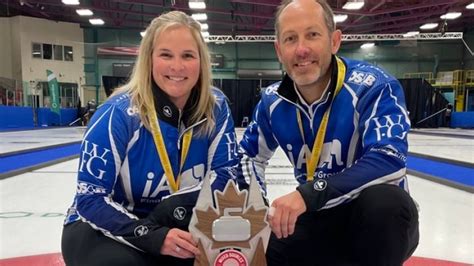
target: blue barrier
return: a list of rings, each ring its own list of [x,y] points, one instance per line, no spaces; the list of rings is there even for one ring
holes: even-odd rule
[[[31,128],[35,127],[33,119],[34,116],[32,107],[1,106],[0,107],[0,129],[8,129]],[[66,126],[77,118],[77,109],[75,108],[60,109],[61,117],[57,114],[52,112],[49,108],[36,108],[37,116],[37,126],[41,127],[50,126]]]
[[[61,116],[53,112],[48,108],[38,108],[38,117],[37,115],[38,126],[42,127],[49,126],[65,126],[67,125],[76,119],[77,119],[77,109],[73,108],[65,109],[60,109],[60,112]]]
[[[21,128],[30,128],[34,127],[33,116],[33,109],[30,107],[26,107],[4,106],[0,106],[0,129]]]
[[[470,111],[472,112],[453,112],[451,118],[451,125],[449,126],[456,128],[474,128],[474,112]]]

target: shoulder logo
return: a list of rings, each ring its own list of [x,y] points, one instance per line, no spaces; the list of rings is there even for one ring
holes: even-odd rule
[[[327,186],[327,181],[323,179],[319,179],[315,181],[313,186],[314,190],[319,191],[323,191]]]
[[[276,90],[277,92],[278,86],[279,85],[274,85],[267,87],[265,90],[265,94],[269,95],[274,94],[275,94]]]
[[[175,207],[173,214],[174,218],[176,218],[176,219],[181,221],[184,220],[184,219],[186,215],[186,209],[183,207],[177,207],[176,209]]]
[[[163,108],[163,112],[165,116],[170,117],[172,117],[172,111],[170,107],[168,106],[164,106]]]
[[[139,111],[137,107],[135,106],[127,108],[127,114],[130,116],[132,116],[139,113]]]
[[[356,71],[353,71],[351,74],[350,79],[349,77],[348,82],[354,83],[360,85],[364,85],[370,87],[373,85],[376,80],[375,76],[369,73]]]
[[[138,237],[139,236],[143,236],[147,234],[149,230],[147,226],[141,225],[137,226],[134,230],[134,235]]]

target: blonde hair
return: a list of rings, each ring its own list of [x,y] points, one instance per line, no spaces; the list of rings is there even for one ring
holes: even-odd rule
[[[201,134],[208,134],[213,130],[215,123],[213,112],[215,101],[211,87],[211,68],[209,51],[205,42],[201,34],[201,28],[199,23],[189,16],[180,11],[172,11],[163,14],[153,20],[147,28],[146,33],[140,42],[139,53],[132,73],[128,83],[118,88],[114,91],[114,95],[120,93],[126,92],[130,94],[132,104],[138,108],[141,120],[146,128],[151,131],[150,122],[148,118],[149,113],[155,110],[154,100],[152,89],[152,54],[156,40],[160,34],[171,27],[184,26],[188,28],[197,44],[199,52],[200,62],[200,74],[197,82],[193,90],[198,90],[198,98],[197,103],[193,105],[189,123],[193,124],[206,117],[207,119],[196,133]]]
[[[320,4],[323,10],[325,23],[330,34],[336,30],[335,23],[333,18],[334,14],[330,6],[326,1],[327,0],[315,0],[316,3]],[[293,2],[295,1],[293,0],[282,0],[281,4],[277,7],[277,11],[275,17],[275,30],[276,36],[278,39],[279,35],[279,27],[280,23],[279,19],[282,12],[287,6]]]

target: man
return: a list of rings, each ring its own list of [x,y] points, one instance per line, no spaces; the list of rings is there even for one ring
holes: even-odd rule
[[[269,265],[401,265],[414,251],[418,243],[418,214],[414,202],[407,192],[406,168],[407,136],[410,126],[402,89],[398,81],[380,68],[361,62],[335,56],[340,46],[342,33],[335,29],[332,10],[324,0],[296,0],[283,2],[277,11],[275,28],[277,36],[275,47],[279,59],[287,73],[281,82],[270,86],[262,92],[262,97],[255,110],[253,120],[248,127],[240,144],[243,155],[241,162],[242,170],[245,177],[255,173],[265,191],[264,171],[267,163],[278,146],[284,151],[294,168],[294,173],[299,185],[295,191],[274,200],[271,204],[269,220],[273,232],[266,252]]]

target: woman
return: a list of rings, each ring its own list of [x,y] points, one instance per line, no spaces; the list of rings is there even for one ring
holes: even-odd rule
[[[233,122],[224,96],[220,91],[211,88],[210,60],[208,51],[200,32],[200,24],[182,12],[174,11],[162,15],[152,21],[141,43],[136,64],[129,83],[116,90],[109,100],[97,110],[91,121],[82,143],[78,175],[77,193],[66,217],[62,240],[62,251],[66,265],[184,265],[193,263],[193,257],[199,254],[196,244],[186,230],[200,189],[200,182],[205,175],[211,175],[212,188],[222,190],[229,179],[234,179],[234,166],[238,163]]]

